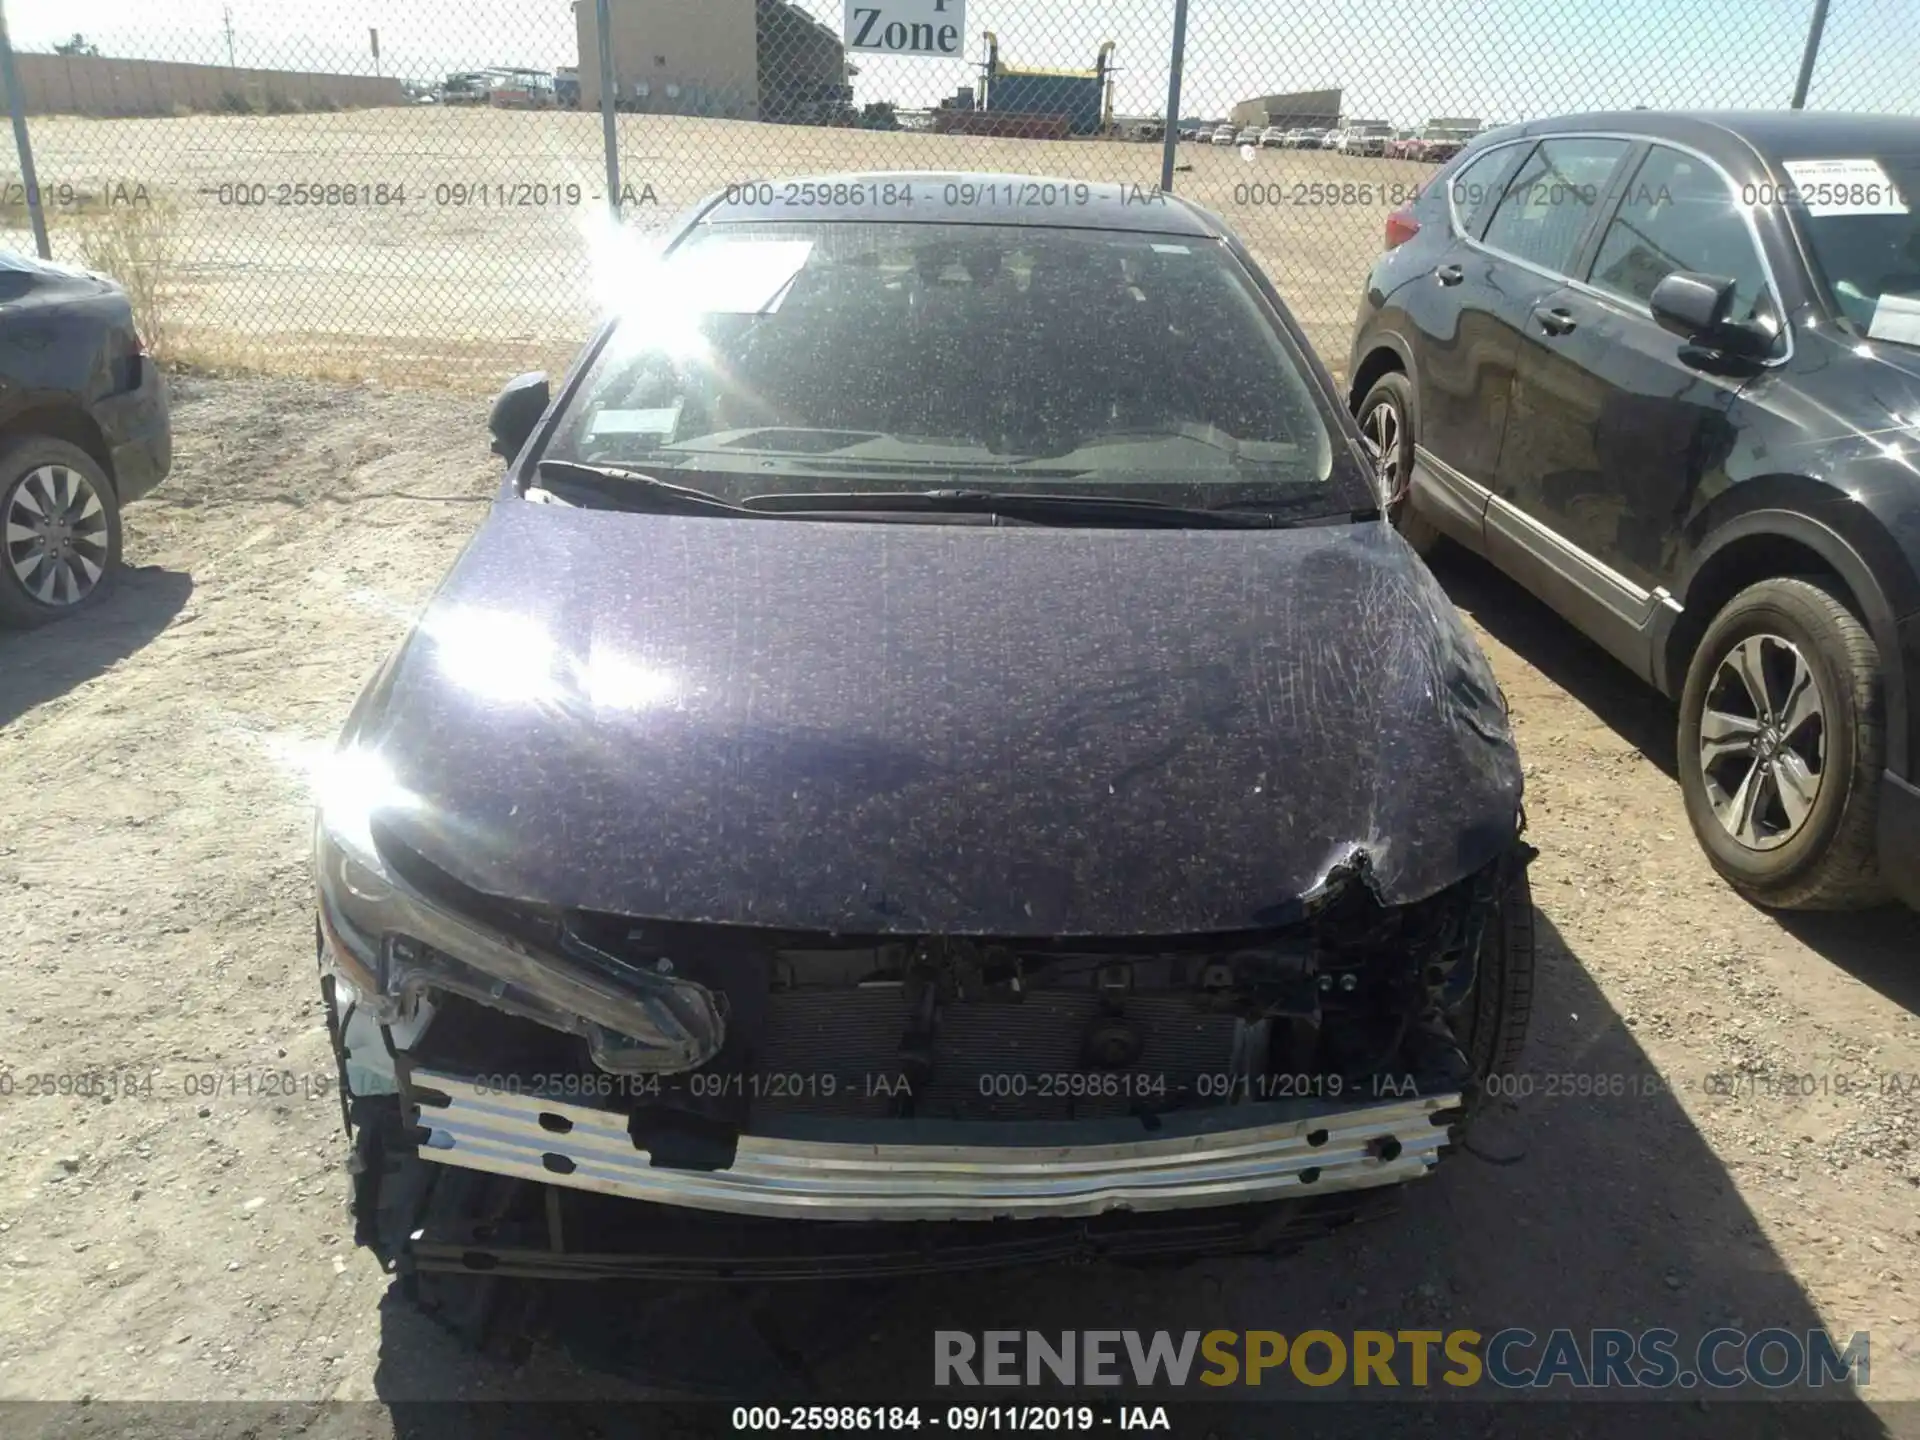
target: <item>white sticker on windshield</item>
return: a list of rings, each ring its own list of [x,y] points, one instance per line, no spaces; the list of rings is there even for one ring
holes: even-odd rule
[[[1876,159],[1863,158],[1786,161],[1784,167],[1793,183],[1786,195],[1798,197],[1810,216],[1881,214],[1909,214],[1907,202]]]
[[[1172,254],[1187,254],[1192,252],[1188,246],[1178,244],[1158,243],[1151,243],[1150,247],[1155,253]]]
[[[1910,345],[1920,345],[1920,297],[1883,294],[1879,299],[1867,332],[1868,338]]]
[[[620,434],[642,434],[673,435],[684,403],[677,400],[673,406],[664,408],[601,410],[593,417],[589,438]]]

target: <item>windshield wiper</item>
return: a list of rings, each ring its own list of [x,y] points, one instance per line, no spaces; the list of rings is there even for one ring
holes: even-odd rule
[[[547,458],[535,467],[541,487],[571,503],[639,511],[666,511],[692,513],[751,514],[739,506],[703,491],[668,482],[640,471]]]
[[[742,509],[761,512],[860,511],[991,514],[998,517],[1036,523],[1211,528],[1277,528],[1287,524],[1271,512],[1233,508],[1209,509],[1177,505],[1143,498],[1106,495],[957,489],[899,491],[770,493],[744,499]]]
[[[1228,529],[1247,528],[1288,528],[1313,521],[1280,514],[1253,499],[1204,508],[1130,496],[945,488],[906,491],[778,492],[753,496],[736,503],[635,470],[549,458],[537,465],[538,485],[566,503],[630,511],[720,515],[742,518],[808,517],[866,512],[893,514],[969,514],[1040,524]]]

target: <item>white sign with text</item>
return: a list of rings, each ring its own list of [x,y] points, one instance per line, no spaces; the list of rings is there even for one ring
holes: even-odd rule
[[[965,0],[845,0],[844,38],[848,49],[872,53],[948,58],[961,56],[965,30]]]

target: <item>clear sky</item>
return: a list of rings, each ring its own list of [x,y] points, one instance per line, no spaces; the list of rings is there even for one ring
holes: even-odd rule
[[[1235,99],[1293,89],[1342,86],[1350,113],[1412,124],[1435,114],[1502,120],[1598,106],[1784,106],[1790,98],[1814,0],[1191,0],[1182,114],[1219,117]],[[380,27],[383,73],[433,80],[449,69],[492,64],[559,66],[578,62],[569,0],[132,0],[8,0],[6,10],[17,47],[43,50],[78,30],[107,54],[223,63],[228,53],[224,12],[231,11],[234,58],[242,65],[372,72],[367,29]],[[1174,0],[966,0],[966,60],[860,59],[855,98],[924,108],[976,77],[984,30],[997,32],[1006,62],[1034,66],[1089,67],[1102,40],[1116,41],[1116,108],[1123,114],[1156,114],[1164,107]],[[1834,0],[1809,100],[1813,107],[1920,112],[1920,0]],[[842,0],[800,0],[804,7],[838,30]],[[623,0],[611,0],[616,27]]]

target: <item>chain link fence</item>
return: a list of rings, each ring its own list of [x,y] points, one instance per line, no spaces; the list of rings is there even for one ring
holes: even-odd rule
[[[13,102],[33,163],[0,161],[0,243],[31,252],[36,197],[52,257],[112,272],[130,284],[156,349],[201,364],[468,386],[565,359],[585,335],[622,249],[713,191],[821,172],[916,169],[1069,177],[1153,203],[1163,184],[1223,215],[1264,265],[1330,363],[1342,360],[1361,281],[1390,211],[1420,187],[1449,143],[1482,126],[1599,107],[1784,108],[1804,81],[1810,109],[1911,110],[1920,93],[1920,19],[1915,0],[1221,0],[664,0],[194,0],[112,28],[72,34],[73,8],[46,0],[10,0]],[[1071,209],[1073,192],[1038,189],[1030,201]]]

